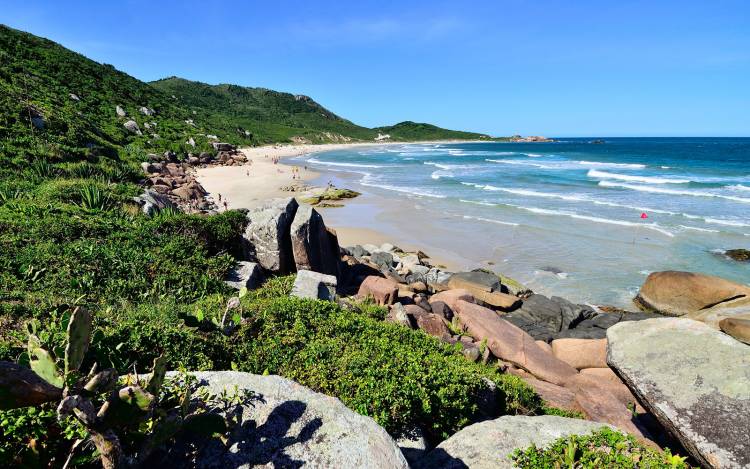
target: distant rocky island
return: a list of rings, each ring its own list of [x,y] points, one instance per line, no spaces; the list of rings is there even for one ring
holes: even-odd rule
[[[509,141],[515,143],[538,143],[553,142],[554,140],[546,137],[540,136],[528,136],[524,137],[520,135],[514,135],[509,137]]]

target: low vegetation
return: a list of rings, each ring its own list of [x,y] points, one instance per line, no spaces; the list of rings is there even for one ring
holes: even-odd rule
[[[511,457],[516,466],[523,469],[554,468],[570,468],[593,469],[605,468],[618,469],[690,469],[685,457],[674,455],[667,449],[662,452],[649,448],[638,442],[634,437],[604,427],[591,435],[574,435],[560,438],[545,448],[530,447],[516,450]]]

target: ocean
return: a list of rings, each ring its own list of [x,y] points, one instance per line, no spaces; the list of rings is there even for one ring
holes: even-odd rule
[[[690,270],[716,275],[743,283],[750,283],[750,264],[729,260],[721,253],[730,248],[750,248],[750,138],[604,138],[600,144],[589,138],[563,138],[551,143],[464,143],[388,145],[332,151],[298,157],[296,163],[324,172],[322,178],[366,194],[346,208],[327,210],[325,216],[342,225],[368,227],[404,240],[454,254],[463,267],[484,266],[518,279],[540,293],[565,297],[574,301],[627,306],[649,272],[663,270]]]

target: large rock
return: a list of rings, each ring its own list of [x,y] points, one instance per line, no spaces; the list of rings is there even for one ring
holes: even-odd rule
[[[474,298],[468,290],[462,289],[451,289],[432,295],[429,299],[430,306],[433,312],[440,313],[447,317],[451,316],[458,300],[463,300],[472,303],[474,302]]]
[[[291,245],[295,263],[297,270],[309,270],[339,277],[340,256],[338,242],[334,233],[329,233],[321,215],[311,206],[304,205],[297,210],[290,228]]]
[[[225,284],[238,290],[245,288],[249,290],[255,289],[259,287],[263,280],[263,275],[261,270],[259,264],[247,261],[239,261],[234,266],[225,279]]]
[[[750,307],[750,287],[733,282],[717,277],[697,273],[674,271],[663,271],[650,274],[641,288],[635,300],[638,305],[644,309],[653,311],[672,316],[681,316],[709,309],[726,308],[744,306]]]
[[[442,316],[434,313],[429,312],[416,305],[407,305],[404,307],[407,314],[411,319],[413,324],[428,334],[435,337],[446,339],[450,337],[450,332],[446,325]]]
[[[553,354],[561,360],[580,370],[586,368],[602,368],[607,366],[606,358],[607,350],[607,343],[606,339],[588,339],[560,338],[552,341],[551,346]]]
[[[62,390],[50,384],[30,369],[11,362],[0,361],[0,410],[38,405],[59,400],[62,396]]]
[[[144,214],[151,216],[164,209],[168,209],[177,210],[176,205],[170,201],[168,197],[152,190],[147,190],[139,196],[133,198],[134,201],[139,204]]]
[[[248,223],[244,235],[246,250],[250,260],[256,259],[263,268],[274,273],[287,274],[295,271],[295,266],[290,233],[290,228],[298,207],[297,201],[293,198],[275,199],[256,209],[248,212],[247,217]]]
[[[136,122],[132,120],[128,120],[122,125],[126,128],[125,129],[132,133],[134,133],[138,135],[142,135],[141,131],[137,123],[138,122]]]
[[[724,332],[730,335],[736,339],[750,345],[750,319],[726,318],[719,322],[720,329]]]
[[[459,320],[474,338],[478,341],[487,340],[487,346],[496,357],[513,364],[529,372],[538,378],[561,386],[572,376],[578,374],[576,369],[546,352],[537,345],[532,337],[514,325],[500,318],[498,314],[487,308],[458,299],[456,303],[456,313]]]
[[[390,305],[394,303],[398,296],[398,284],[392,280],[374,276],[369,276],[361,283],[357,296],[364,299],[365,298],[370,297],[376,301],[379,305]]]
[[[646,408],[679,439],[685,448],[704,466],[719,468],[750,467],[750,440],[747,433],[750,425],[750,347],[702,323],[688,319],[662,318],[633,323],[629,322],[617,324],[608,330],[608,361]]]
[[[164,467],[233,468],[277,467],[292,468],[308,467],[315,468],[408,468],[407,462],[393,439],[370,418],[357,414],[342,404],[338,399],[314,392],[294,382],[278,376],[262,376],[238,372],[191,372],[214,396],[226,393],[253,396],[238,411],[239,424],[231,428],[226,444],[216,440],[197,448],[197,454],[187,450],[189,442],[181,438],[172,446],[173,450],[160,461],[150,461],[152,468],[160,464]]]
[[[497,419],[480,422],[464,428],[441,443],[413,467],[420,469],[466,469],[502,469],[514,467],[510,458],[515,449],[524,449],[532,445],[542,448],[562,437],[575,434],[583,435],[592,433],[606,425],[589,421],[548,415],[546,416],[504,416]]]
[[[337,280],[335,276],[320,273],[307,270],[300,270],[297,273],[291,294],[294,297],[316,299],[331,301],[335,299],[337,284]]]

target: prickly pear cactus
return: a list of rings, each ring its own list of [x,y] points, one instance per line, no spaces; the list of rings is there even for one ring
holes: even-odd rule
[[[77,371],[81,364],[88,349],[90,343],[92,327],[92,317],[89,311],[84,308],[79,307],[74,310],[67,327],[67,343],[65,351],[65,373],[66,377],[71,371]]]
[[[49,352],[42,348],[40,340],[34,335],[29,335],[28,347],[28,352],[30,360],[30,368],[40,377],[49,383],[57,387],[62,387],[64,381],[62,376],[59,372],[54,359]]]
[[[154,360],[151,377],[146,387],[146,391],[154,395],[158,395],[160,390],[166,373],[167,361],[166,357],[162,354]]]

